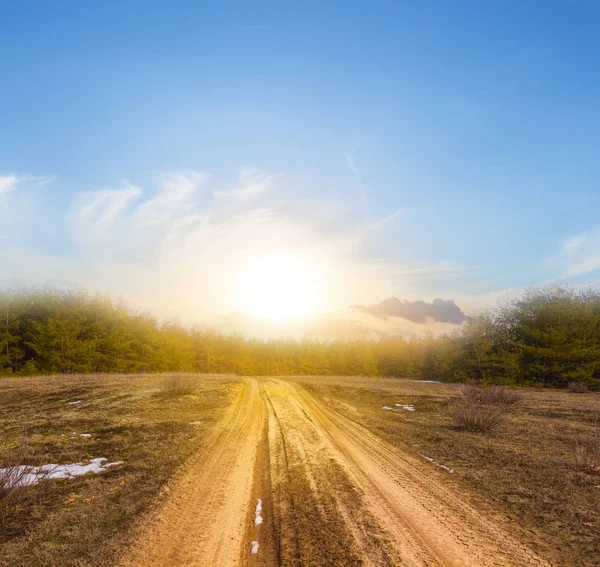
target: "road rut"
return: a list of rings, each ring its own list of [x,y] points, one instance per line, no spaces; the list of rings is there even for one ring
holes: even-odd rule
[[[378,437],[365,427],[321,401],[297,383],[282,379],[250,379],[242,381],[237,399],[214,432],[205,451],[193,457],[171,481],[167,500],[142,527],[139,537],[123,561],[123,567],[245,567],[262,565],[272,567],[371,567],[394,566],[421,567],[551,566],[487,514],[469,504],[458,490],[447,485],[414,458]],[[257,522],[257,502],[261,499],[260,518]]]

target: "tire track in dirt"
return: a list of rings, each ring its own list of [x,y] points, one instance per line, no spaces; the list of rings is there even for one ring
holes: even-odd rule
[[[240,384],[237,399],[207,442],[207,449],[191,458],[171,481],[166,501],[149,519],[121,566],[127,567],[498,567],[551,566],[509,533],[466,502],[459,491],[445,486],[439,477],[426,470],[421,463],[321,401],[295,382],[274,379],[246,379]],[[255,523],[257,499],[261,499],[261,522]]]
[[[207,443],[207,448],[188,460],[168,485],[168,496],[162,506],[148,520],[137,540],[121,563],[122,567],[232,567],[239,564],[250,500],[256,451],[260,437],[264,414],[259,385],[256,380],[246,380],[241,383],[236,401]]]
[[[337,454],[326,437],[298,402],[294,393],[286,384],[279,381],[265,381],[265,391],[285,443],[288,485],[294,508],[288,520],[293,523],[282,528],[293,529],[298,553],[293,563],[288,556],[280,565],[296,565],[320,567],[372,566],[377,567],[400,565],[400,560],[386,544],[386,534],[382,531],[373,517],[363,506],[360,491],[351,483],[351,479],[338,462]]]
[[[299,385],[281,381],[288,388],[290,397],[294,399],[326,437],[337,452],[340,463],[362,490],[365,507],[376,517],[380,526],[391,536],[390,540],[401,558],[402,565],[421,566],[429,565],[454,567],[489,566],[519,567],[530,565],[549,567],[549,563],[539,557],[514,537],[469,505],[456,493],[422,471],[422,464],[375,435],[366,428],[347,418],[319,401]]]
[[[279,418],[271,400],[266,393],[263,385],[260,386],[266,401],[268,413],[268,420],[267,441],[269,445],[269,460],[268,465],[270,470],[272,499],[274,503],[273,512],[274,533],[276,541],[276,565],[284,567],[300,567],[300,559],[298,533],[296,526],[296,506],[291,488],[291,479],[286,439]]]
[[[280,546],[279,535],[281,522],[279,519],[281,504],[280,500],[275,498],[274,482],[273,473],[277,471],[271,464],[271,442],[269,436],[270,429],[269,425],[270,415],[262,383],[260,387],[261,399],[261,434],[256,453],[252,490],[246,518],[246,526],[240,564],[246,567],[271,566],[275,567],[281,564],[280,559]]]

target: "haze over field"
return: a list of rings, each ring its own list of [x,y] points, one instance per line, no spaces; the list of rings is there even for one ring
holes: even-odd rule
[[[257,336],[316,336],[325,338],[451,330],[461,318],[436,318],[432,307],[417,316],[352,308],[373,305],[394,297],[404,301],[453,300],[467,317],[533,284],[565,280],[578,287],[596,286],[600,270],[597,179],[600,172],[598,131],[600,74],[597,67],[599,11],[594,3],[473,2],[313,4],[239,3],[208,7],[190,3],[132,2],[125,11],[119,3],[23,2],[2,4],[0,17],[6,24],[0,40],[0,266],[0,285],[80,285],[126,299],[132,306],[169,318]]]

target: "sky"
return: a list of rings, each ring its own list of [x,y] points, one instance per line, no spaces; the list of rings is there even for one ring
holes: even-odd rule
[[[392,297],[412,301],[453,300],[468,315],[522,293],[528,286],[559,282],[579,287],[600,286],[600,33],[600,3],[593,1],[424,1],[186,2],[174,0],[32,1],[0,1],[0,285],[79,285],[124,299],[133,306],[157,315],[249,334],[353,335],[369,329],[379,332],[418,332],[430,325],[378,318],[352,305],[372,306]]]

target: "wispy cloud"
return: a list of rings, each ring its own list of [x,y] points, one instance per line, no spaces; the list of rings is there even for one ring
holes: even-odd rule
[[[442,262],[431,264],[421,264],[417,265],[403,266],[398,269],[398,273],[404,276],[415,276],[417,277],[448,273],[464,273],[471,270],[469,268],[459,265],[453,261],[440,261]]]
[[[9,175],[5,176],[0,176],[0,194],[8,192],[14,190],[18,182],[19,178],[15,175]]]
[[[0,276],[0,286],[16,280],[38,285],[48,282],[78,284],[123,298],[136,307],[154,312],[160,317],[177,317],[188,323],[214,322],[226,329],[233,319],[246,331],[249,319],[233,318],[216,320],[215,315],[242,312],[245,282],[243,268],[258,253],[277,257],[291,253],[321,277],[319,309],[321,313],[341,312],[333,317],[317,317],[298,329],[323,336],[342,325],[341,321],[356,321],[362,314],[344,312],[348,306],[357,303],[375,303],[393,295],[409,299],[422,299],[420,287],[425,280],[461,268],[451,263],[404,265],[389,259],[374,259],[368,254],[370,240],[378,229],[392,222],[403,210],[396,211],[379,219],[351,220],[344,227],[338,222],[333,226],[326,214],[318,214],[319,202],[296,205],[287,195],[280,176],[254,168],[241,169],[234,183],[222,184],[206,173],[198,171],[178,171],[161,175],[148,187],[125,180],[113,188],[78,192],[53,218],[52,226],[39,222],[45,215],[42,200],[31,206],[9,207],[12,217],[27,214],[27,225],[55,231],[57,224],[64,227],[63,240],[55,245],[25,247],[21,232],[18,237],[13,229],[2,234],[10,243],[0,250],[0,263],[11,268]],[[347,328],[346,335],[374,329],[373,325],[384,327],[382,323],[366,319]],[[283,334],[292,334],[291,329],[279,328]],[[10,192],[9,199],[21,192]]]
[[[243,201],[249,199],[254,199],[260,197],[271,188],[276,176],[254,167],[246,167],[241,170],[239,176],[237,183],[225,190],[219,190],[215,191],[215,196],[228,198]]]
[[[356,154],[356,150],[346,156],[346,161],[349,168],[353,174],[355,178],[356,182],[356,189],[360,198],[365,200],[367,193],[367,185],[359,168],[357,163]]]
[[[562,241],[557,254],[547,260],[546,265],[551,269],[557,269],[562,277],[575,277],[600,271],[600,227],[588,231],[568,238]]]
[[[80,220],[86,223],[94,225],[98,225],[110,222],[133,201],[139,197],[142,193],[141,189],[126,181],[122,189],[115,189],[83,192],[78,194],[74,205],[77,210],[76,214]]]
[[[0,195],[15,191],[18,187],[31,186],[35,186],[39,187],[44,185],[50,181],[50,178],[41,176],[21,175],[14,174],[11,174],[0,176]]]

